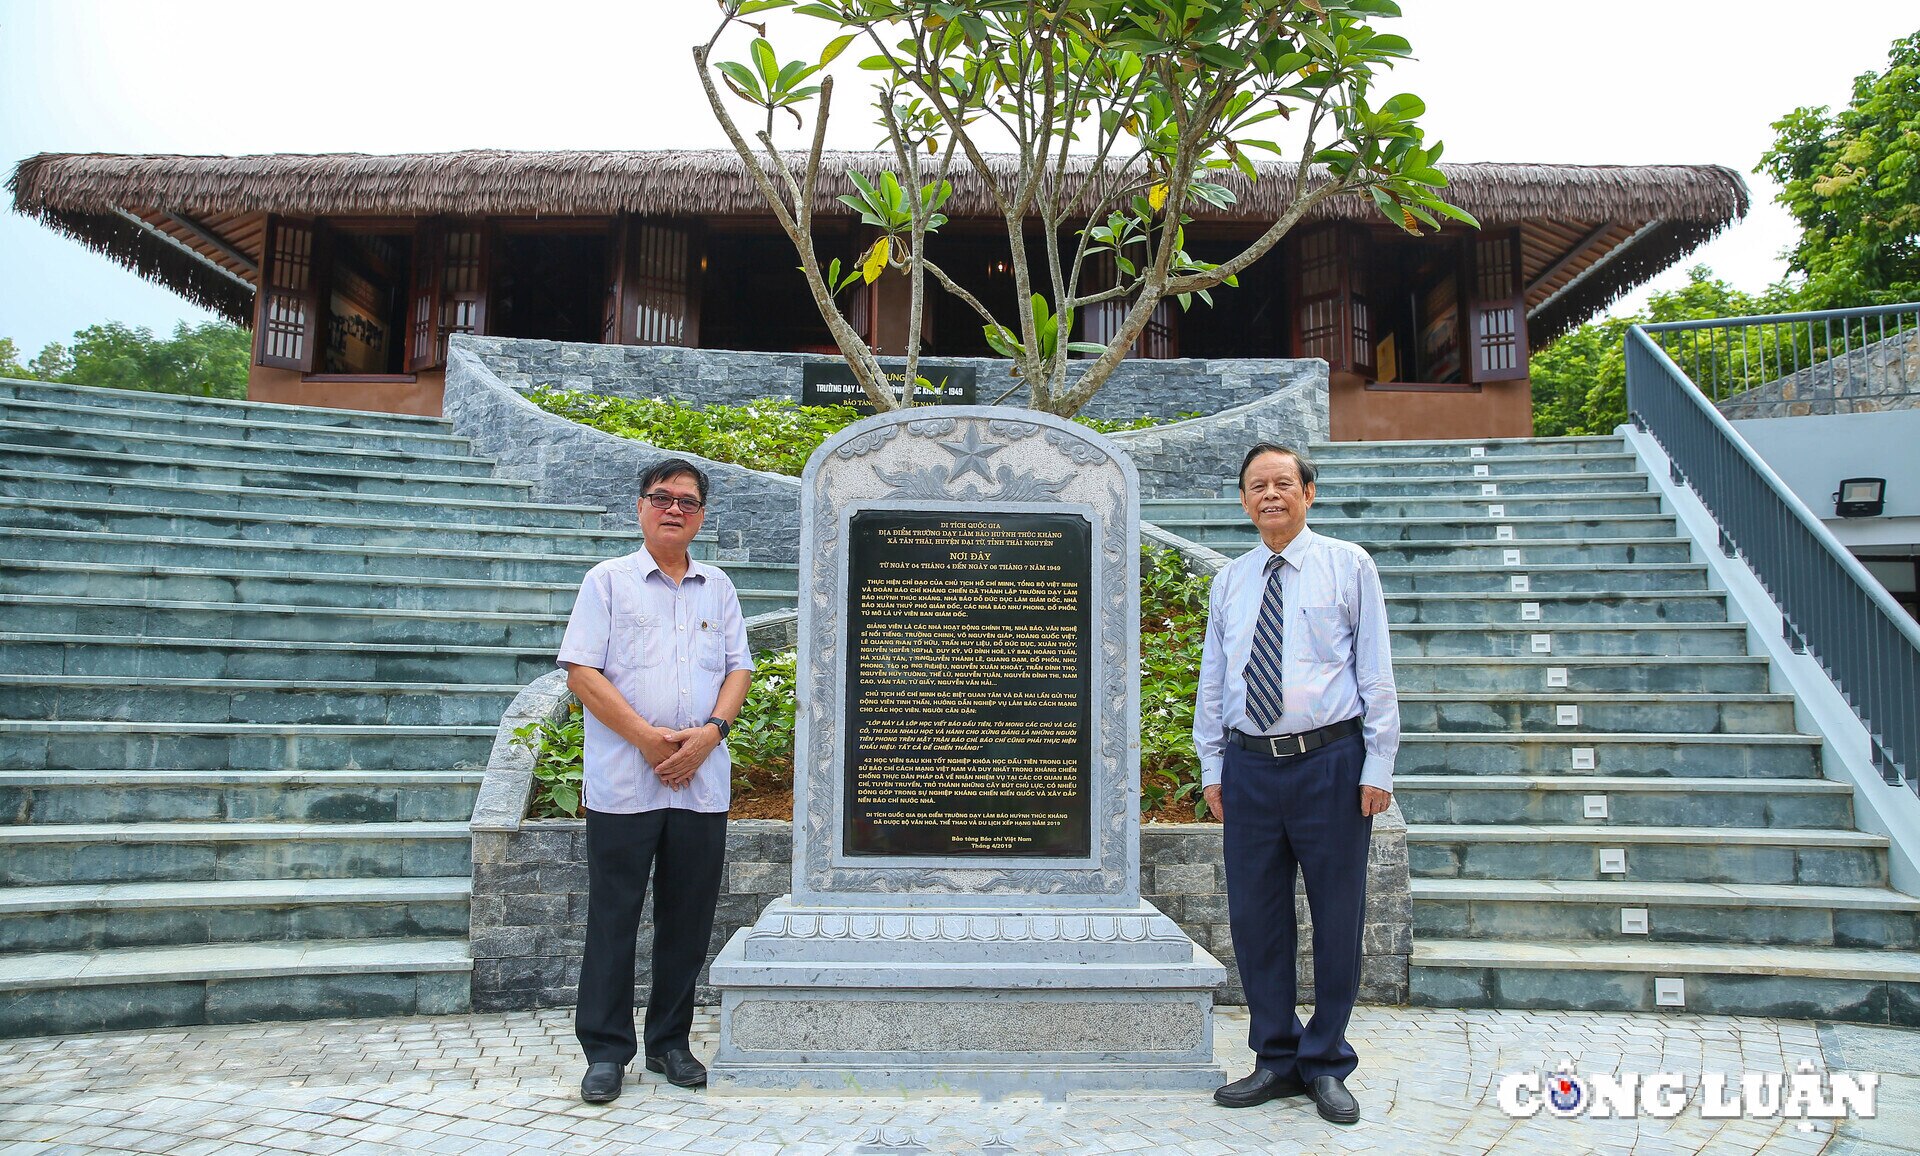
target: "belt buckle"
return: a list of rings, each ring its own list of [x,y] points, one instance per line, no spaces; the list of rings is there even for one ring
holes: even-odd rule
[[[1271,756],[1275,758],[1293,757],[1305,753],[1304,741],[1298,733],[1278,736],[1268,736],[1267,741]],[[1282,747],[1283,741],[1288,749]]]

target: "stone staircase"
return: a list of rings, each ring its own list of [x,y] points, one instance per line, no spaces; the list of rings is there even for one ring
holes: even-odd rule
[[[1747,636],[1620,438],[1321,445],[1315,529],[1366,546],[1379,565],[1388,599],[1404,730],[1395,788],[1407,821],[1415,917],[1412,1000],[1434,1006],[1691,1011],[1920,1024],[1920,899],[1889,889],[1885,838],[1855,830],[1850,788],[1822,777],[1820,739],[1796,732],[1793,696],[1770,693],[1767,661],[1749,655]],[[1147,501],[1144,519],[1233,556],[1258,540],[1235,500]]]
[[[323,1016],[455,1012],[468,1007],[468,816],[501,711],[522,685],[548,670],[580,577],[596,560],[637,549],[637,535],[602,529],[599,508],[528,503],[528,483],[499,478],[438,420],[0,380],[0,1036]],[[794,568],[728,563],[749,615],[793,606]]]

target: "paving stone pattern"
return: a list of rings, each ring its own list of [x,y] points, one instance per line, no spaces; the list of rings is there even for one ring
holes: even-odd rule
[[[577,986],[586,911],[585,826],[577,821],[526,822],[517,829],[474,830],[472,900],[473,1007],[484,1012],[572,1006]],[[1229,967],[1229,979],[1215,998],[1231,1005],[1245,1000],[1233,963],[1218,825],[1198,824],[1191,827],[1149,826],[1142,829],[1142,894]],[[1368,1002],[1398,1004],[1407,1000],[1412,908],[1408,879],[1404,825],[1392,811],[1376,823],[1360,998]],[[727,866],[707,960],[741,927],[751,926],[769,901],[791,890],[791,824],[765,820],[730,821]],[[653,933],[650,895],[639,932],[637,965],[644,990]],[[1300,975],[1310,991],[1312,970],[1309,932],[1302,937]],[[1303,929],[1310,928],[1303,892],[1296,902]],[[716,1002],[703,974],[699,997],[703,1003]]]
[[[843,1096],[727,1098],[679,1089],[637,1072],[614,1104],[590,1107],[577,1101],[580,1056],[564,1011],[190,1029],[0,1042],[0,1151],[44,1154],[113,1151],[250,1156],[272,1152],[484,1154],[690,1152],[713,1153],[1180,1153],[1195,1156],[1253,1152],[1483,1154],[1742,1154],[1894,1156],[1920,1145],[1920,1130],[1905,1127],[1913,1105],[1882,1100],[1881,1119],[1829,1122],[1703,1119],[1693,1107],[1672,1119],[1507,1119],[1495,1105],[1494,1090],[1505,1072],[1546,1069],[1572,1058],[1583,1071],[1789,1071],[1801,1060],[1838,1069],[1915,1073],[1916,1033],[1852,1028],[1838,1035],[1806,1024],[1722,1017],[1361,1008],[1349,1033],[1362,1059],[1351,1085],[1362,1106],[1362,1122],[1346,1130],[1322,1122],[1303,1098],[1233,1112],[1215,1107],[1205,1094],[1073,1096],[1063,1101],[888,1096],[880,1089],[851,1089]],[[1215,1054],[1236,1075],[1250,1067],[1243,1014],[1219,1015]],[[694,1050],[712,1055],[714,1020],[703,1013],[696,1022]]]

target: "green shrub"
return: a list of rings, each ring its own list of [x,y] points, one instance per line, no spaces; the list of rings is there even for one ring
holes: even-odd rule
[[[513,731],[513,742],[534,754],[535,789],[529,807],[528,818],[578,818],[582,801],[583,777],[584,717],[581,705],[574,701],[564,721],[544,720],[524,725]]]

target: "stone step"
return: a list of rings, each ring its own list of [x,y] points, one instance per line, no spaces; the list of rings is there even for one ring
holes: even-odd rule
[[[316,468],[312,466],[281,466],[188,460],[151,454],[119,453],[14,444],[8,447],[6,459],[12,468],[48,474],[95,476],[133,481],[174,482],[201,485],[252,486],[330,493],[455,498],[509,502],[526,501],[532,489],[532,482],[508,478]]]
[[[5,378],[0,378],[0,397],[60,404],[109,407],[170,415],[185,423],[205,417],[375,429],[431,433],[451,432],[451,422],[443,418],[203,397],[139,390],[95,387]]]
[[[49,885],[0,890],[0,953],[97,952],[148,946],[422,938],[465,938],[468,928],[470,879],[459,877],[253,880]]]
[[[99,1032],[211,1023],[217,1024],[338,1017],[449,1015],[468,1011],[472,961],[464,937],[431,939],[398,939],[174,946],[14,956],[0,972],[0,1035],[17,1036]]]
[[[1395,794],[1409,823],[1481,825],[1503,823],[1694,827],[1850,828],[1853,824],[1851,787],[1826,779],[1770,780],[1747,778],[1663,778],[1570,775],[1560,776],[1415,775],[1396,777]],[[1604,813],[1596,815],[1588,810],[1597,799]]]
[[[457,876],[470,874],[470,840],[467,822],[294,823],[225,821],[66,825],[0,826],[0,887],[127,882],[178,882],[204,880]]]
[[[1316,499],[1309,522],[1316,527],[1329,519],[1427,519],[1516,521],[1531,518],[1587,517],[1661,513],[1660,495],[1643,490],[1631,492],[1509,497],[1402,496],[1380,495]],[[1243,508],[1236,502],[1174,510],[1155,509],[1151,514],[1143,509],[1142,518],[1184,534],[1181,526],[1233,525],[1253,528]]]
[[[402,430],[273,421],[271,415],[257,414],[244,417],[197,415],[193,417],[113,406],[96,406],[0,397],[0,420],[56,426],[71,431],[189,434],[197,438],[252,444],[284,445],[353,450],[370,449],[425,455],[464,455],[470,449],[471,441],[446,429]]]
[[[21,721],[84,721],[375,726],[494,726],[521,687],[515,684],[403,683],[156,678],[134,683],[119,677],[41,676],[0,674],[0,717]]]
[[[1558,732],[1738,734],[1789,733],[1794,727],[1794,697],[1786,694],[1584,694],[1568,691],[1529,694],[1506,691],[1441,694],[1402,692],[1399,696],[1402,731],[1423,733],[1498,732],[1554,733]]]
[[[1385,595],[1389,622],[1395,625],[1485,623],[1522,624],[1590,624],[1616,626],[1644,623],[1727,623],[1728,612],[1723,592],[1706,590],[1627,593],[1583,592],[1396,593]]]
[[[1316,517],[1309,522],[1316,532],[1361,545],[1377,555],[1376,544],[1411,542],[1482,542],[1507,548],[1531,540],[1602,540],[1612,538],[1673,538],[1676,531],[1673,516],[1657,514],[1591,515],[1572,517],[1541,516],[1489,518],[1483,514],[1476,518],[1412,518],[1378,514],[1359,519]],[[1259,541],[1257,531],[1244,518],[1237,524],[1169,519],[1153,523],[1166,530],[1231,555],[1246,551]],[[1510,538],[1499,537],[1504,527]]]
[[[1586,657],[1588,656],[1539,656],[1451,658],[1395,657],[1394,678],[1400,692],[1499,692],[1518,691],[1549,694],[1562,690],[1572,693],[1765,693],[1769,688],[1769,666],[1766,660],[1741,656],[1708,657],[1680,656]],[[8,652],[0,635],[0,656]]]
[[[166,481],[131,481],[72,474],[0,469],[0,495],[48,501],[282,513],[323,513],[348,517],[511,526],[600,527],[602,511],[599,507],[552,505],[457,498],[346,494],[308,488],[269,488],[263,485],[226,486]]]
[[[1539,437],[1392,441],[1328,442],[1312,445],[1308,453],[1316,460],[1330,461],[1375,458],[1474,458],[1476,447],[1488,458],[1537,455],[1556,456],[1619,453],[1624,452],[1625,440],[1613,434],[1548,438]]]
[[[1856,831],[1719,827],[1714,828],[1561,824],[1408,824],[1409,871],[1417,878],[1592,880],[1883,886],[1887,883],[1886,837]],[[1602,872],[1603,852],[1618,851],[1624,855],[1625,872]]]
[[[1397,784],[1417,776],[1470,774],[1548,776],[1704,777],[1774,779],[1819,778],[1821,740],[1815,736],[1785,733],[1752,735],[1548,733],[1404,733],[1395,766]]]
[[[1639,472],[1638,460],[1632,452],[1575,454],[1513,453],[1476,459],[1469,457],[1344,457],[1321,462],[1319,480],[1370,477],[1405,479],[1429,477],[1448,478],[1486,478],[1497,481],[1502,478],[1547,475],[1568,477],[1628,474]],[[1228,476],[1218,494],[1229,498],[1237,493],[1237,478]]]
[[[80,770],[0,770],[0,820],[13,824],[93,824],[198,820],[325,822],[458,821],[469,819],[482,776],[479,771],[162,771]]]
[[[1452,567],[1498,568],[1521,571],[1534,566],[1559,565],[1586,566],[1635,566],[1649,564],[1680,564],[1692,561],[1691,543],[1678,537],[1647,538],[1643,537],[1578,541],[1533,539],[1508,541],[1458,542],[1369,541],[1361,543],[1380,568],[1402,567],[1429,569]],[[1250,538],[1229,549],[1216,545],[1222,552],[1238,554],[1253,546]]]
[[[1417,566],[1378,566],[1383,589],[1389,593],[1573,593],[1610,594],[1707,590],[1707,567],[1689,562],[1678,563],[1501,565]]]
[[[153,566],[175,569],[258,570],[294,573],[329,573],[391,575],[517,582],[577,582],[604,556],[595,554],[507,553],[501,550],[463,550],[340,542],[328,543],[271,541],[259,538],[213,538],[25,528],[0,526],[0,557]],[[754,585],[746,576],[759,572],[781,575],[794,572],[795,566],[766,563],[726,563],[730,575],[740,570],[736,585]],[[713,538],[695,538],[690,547],[691,556],[708,560],[717,551]],[[793,587],[794,579],[770,577],[760,585]]]
[[[75,451],[172,457],[178,460],[211,461],[241,466],[300,467],[309,464],[321,470],[391,471],[410,474],[433,474],[456,477],[491,478],[493,460],[459,454],[427,454],[375,448],[355,449],[195,437],[186,429],[170,433],[83,429],[0,418],[0,445],[63,448]]]
[[[0,720],[0,769],[37,770],[87,769],[145,771],[306,770],[369,769],[435,773],[484,767],[498,726],[360,726],[212,723],[190,723]]]
[[[1741,1015],[1920,1026],[1920,958],[1913,953],[1810,947],[1670,944],[1525,944],[1480,940],[1415,940],[1412,957],[1410,1002],[1418,1006],[1559,1009]],[[1658,1004],[1657,979],[1681,979],[1683,1005]]]
[[[554,669],[554,652],[546,647],[467,646],[384,644],[376,648],[353,642],[145,637],[134,635],[83,636],[0,632],[0,670],[44,677],[67,675],[145,679],[158,677],[292,679],[388,682],[439,682],[459,680],[522,685]]]
[[[483,526],[453,522],[402,522],[311,513],[276,513],[200,510],[183,507],[154,507],[0,497],[0,526],[151,536],[311,542],[317,543],[483,550],[491,547],[506,553],[543,553],[613,557],[641,548],[637,532],[551,527]]]
[[[1469,467],[1457,476],[1426,475],[1416,476],[1356,476],[1347,471],[1321,474],[1316,486],[1317,502],[1324,503],[1350,497],[1378,498],[1385,495],[1440,496],[1497,501],[1513,497],[1579,496],[1600,493],[1645,493],[1650,487],[1648,476],[1638,471],[1527,474],[1517,473],[1475,475]]]
[[[291,641],[348,641],[362,644],[473,645],[556,649],[565,624],[566,615],[303,606],[148,599],[97,598],[84,602],[44,595],[0,595],[0,608],[9,626],[20,632],[71,635],[186,637]]]
[[[1631,656],[1635,655],[1740,656],[1747,654],[1747,626],[1728,622],[1674,623],[1653,622],[1613,625],[1603,623],[1505,622],[1476,624],[1399,624],[1389,632],[1394,656],[1459,657],[1530,657]]]
[[[1910,951],[1920,946],[1920,899],[1887,888],[1741,884],[1574,882],[1515,880],[1420,879],[1412,881],[1416,940],[1459,939],[1534,942],[1763,944]],[[1623,910],[1645,912],[1644,930],[1623,933]]]

